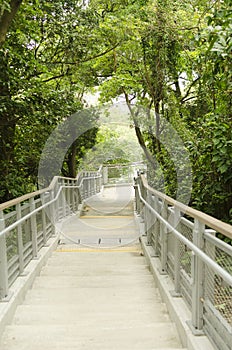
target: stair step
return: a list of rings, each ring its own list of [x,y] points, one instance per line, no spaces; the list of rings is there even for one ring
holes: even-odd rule
[[[161,301],[161,298],[158,291],[156,287],[150,288],[137,288],[132,291],[130,288],[118,287],[117,289],[113,288],[105,288],[101,287],[89,288],[81,288],[77,287],[69,288],[62,287],[57,289],[53,288],[45,288],[33,288],[28,291],[24,304],[25,302],[27,304],[31,302],[38,303],[56,303],[58,304],[63,303],[72,304],[76,300],[80,302],[85,301],[92,302],[92,304],[105,304],[106,301],[111,303],[118,300],[125,301],[125,303],[140,303],[147,300],[152,300],[151,304],[152,303],[160,305]]]
[[[71,276],[73,277],[67,276],[41,276],[36,278],[34,284],[35,288],[39,287],[50,288],[74,287],[83,288],[103,287],[108,288],[116,288],[119,286],[122,288],[135,288],[140,287],[146,288],[155,287],[155,283],[153,277],[150,275],[128,276],[104,276],[104,273],[99,272],[99,276]]]
[[[75,350],[82,349],[112,349],[112,343],[115,349],[158,349],[169,348],[173,349],[182,348],[176,336],[176,330],[172,323],[160,323],[158,324],[151,324],[145,327],[144,326],[130,327],[117,327],[107,324],[103,327],[99,327],[97,323],[94,327],[78,327],[69,324],[63,325],[58,325],[8,326],[6,328],[6,332],[2,340],[1,350],[24,350],[35,349],[34,345],[36,344],[47,350],[49,346],[54,348],[66,349],[70,346],[75,346]]]
[[[111,266],[115,266],[115,264],[120,264],[120,266],[124,266],[126,267],[131,265],[135,266],[140,265],[148,265],[142,255],[141,257],[139,252],[132,252],[128,253],[122,250],[117,252],[107,252],[103,250],[98,252],[91,252],[86,253],[85,250],[81,251],[76,251],[74,250],[70,252],[62,251],[53,253],[52,257],[48,261],[47,266],[51,265],[55,266],[55,265],[59,266],[65,262],[66,265],[81,266],[85,267],[86,266],[90,267],[91,266],[100,266],[104,265]],[[69,247],[67,247],[61,247],[65,249]]]
[[[149,307],[148,305],[132,304],[128,305],[120,300],[118,303],[111,306],[107,305],[96,304],[95,307],[93,305],[85,304],[82,306],[74,304],[61,304],[57,305],[43,304],[22,305],[18,307],[14,317],[13,324],[21,325],[60,324],[66,324],[66,323],[79,326],[84,326],[95,327],[96,323],[102,326],[109,324],[113,324],[115,326],[131,326],[139,324],[140,326],[147,325],[151,323],[162,322],[170,322],[166,307],[164,304],[157,304],[156,307]]]
[[[66,245],[59,245],[35,281],[31,290],[29,290],[23,304],[18,307],[11,325],[6,326],[0,345],[0,350],[127,350],[183,350],[178,335],[175,325],[170,321],[166,306],[162,302],[160,295],[145,259],[141,253],[141,248],[138,243],[122,248],[101,250],[84,248],[71,243]],[[133,218],[123,217],[105,217],[78,219],[74,216],[62,222],[61,230],[74,239],[78,238],[95,240],[100,237],[104,240],[105,244],[112,242],[119,237],[130,239],[136,236],[137,232]],[[130,197],[124,187],[120,188],[121,194],[126,201],[118,203],[118,197],[109,188],[101,199],[95,198],[95,204],[92,197],[89,202],[112,213],[117,206],[122,204],[121,209],[130,203]]]
[[[117,266],[116,264],[112,265],[103,265],[101,271],[99,266],[91,266],[86,265],[78,266],[64,264],[60,266],[47,266],[43,268],[40,275],[43,276],[51,275],[54,276],[95,276],[104,274],[104,276],[112,275],[125,276],[137,275],[139,273],[143,275],[150,275],[150,271],[148,266],[144,265],[140,265],[136,266],[133,265],[129,266]]]

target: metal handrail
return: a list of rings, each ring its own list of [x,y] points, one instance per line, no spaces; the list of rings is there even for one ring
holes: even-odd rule
[[[43,209],[44,209],[55,202],[56,202],[59,197],[60,194],[64,187],[65,188],[81,188],[84,181],[94,179],[99,178],[102,176],[100,175],[98,176],[86,177],[82,178],[82,179],[79,185],[72,186],[70,185],[63,186],[59,186],[59,190],[55,198],[48,202],[35,209],[31,212],[7,227],[0,232],[0,237],[4,235],[8,232],[12,230],[25,221],[30,218],[37,213]],[[58,177],[59,178],[67,180],[67,179],[72,180],[76,180],[72,178],[68,178]],[[42,193],[46,192],[48,191],[44,191]]]
[[[152,188],[148,183],[144,175],[140,174],[134,181],[136,210],[142,220],[144,228],[144,237],[142,241],[153,248],[153,254],[159,261],[160,273],[169,275],[173,283],[174,290],[172,295],[182,297],[191,313],[191,319],[188,323],[194,334],[205,333],[220,350],[232,350],[232,246],[217,237],[217,232],[232,240],[232,226],[208,215],[185,205]]]
[[[178,208],[182,212],[188,215],[193,218],[195,218],[218,232],[222,233],[224,235],[228,238],[232,239],[232,226],[213,217],[207,214],[190,207],[180,202],[179,202],[163,193],[160,192],[154,189],[150,186],[148,185],[146,177],[143,175],[141,175],[141,179],[144,187],[145,188],[151,193],[163,200],[168,204]]]
[[[224,281],[228,283],[231,287],[232,285],[232,275],[231,275],[226,271],[212,259],[208,256],[200,249],[190,241],[186,238],[177,230],[166,220],[150,205],[147,202],[143,197],[141,193],[140,187],[138,185],[138,190],[140,199],[144,204],[170,231],[168,232],[172,233],[181,241],[192,251],[198,256],[210,267],[220,276],[222,277]],[[232,251],[232,246],[231,248],[231,253]]]
[[[57,233],[55,226],[56,222],[70,215],[71,211],[75,212],[79,210],[79,205],[87,198],[101,191],[102,183],[102,169],[100,166],[99,171],[79,173],[76,178],[68,178],[55,176],[49,186],[42,190],[27,194],[7,202],[0,205],[0,300],[4,298],[8,295],[10,286],[23,271],[29,262],[38,255],[38,251],[45,245],[51,236]],[[13,207],[14,210],[9,213],[5,214],[3,210]],[[12,274],[12,258],[17,257],[13,266],[14,270]],[[39,194],[41,198],[35,199]]]

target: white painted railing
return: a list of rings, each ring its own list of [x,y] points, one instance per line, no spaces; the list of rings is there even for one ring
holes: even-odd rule
[[[50,237],[56,234],[55,224],[65,217],[73,213],[77,212],[83,200],[101,191],[102,183],[102,167],[96,172],[82,172],[75,178],[54,177],[49,187],[20,197],[0,205],[0,300],[6,298],[9,292],[9,288],[18,276],[22,275],[26,267],[31,260],[37,257],[39,250],[46,245]]]
[[[232,226],[182,204],[150,187],[144,175],[140,175],[135,181],[136,210],[144,224],[144,228],[147,239],[147,244],[153,248],[153,256],[160,258],[161,273],[169,275],[173,281],[174,288],[173,297],[183,297],[191,311],[192,318],[189,324],[194,334],[206,333],[219,350],[232,350],[232,245],[218,238],[219,233],[232,241]]]

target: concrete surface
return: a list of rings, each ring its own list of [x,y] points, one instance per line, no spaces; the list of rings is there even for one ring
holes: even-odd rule
[[[93,208],[88,200],[88,215],[81,217],[73,217],[59,225],[61,232],[68,238],[62,237],[60,244],[54,252],[28,292],[25,299],[17,309],[12,322],[5,329],[0,344],[0,350],[75,350],[85,349],[90,350],[134,350],[150,350],[155,349],[172,350],[183,349],[175,325],[170,319],[165,305],[162,301],[153,277],[142,253],[134,220],[131,201],[128,195],[128,189],[123,189],[124,198],[120,205],[112,199],[113,195],[109,188],[103,195],[103,199],[93,199]],[[119,238],[130,239],[132,235],[134,240],[130,244],[125,246]],[[89,237],[88,247],[81,243],[82,238]],[[103,238],[108,239],[108,246],[100,240]],[[80,242],[76,244],[69,241],[70,238]]]
[[[215,350],[215,348],[209,340],[206,335],[197,336],[193,335],[192,331],[188,325],[188,322],[191,321],[191,315],[190,311],[182,298],[174,297],[172,295],[174,288],[173,282],[168,275],[161,275],[160,273],[161,269],[160,260],[154,257],[152,248],[146,244],[147,240],[146,237],[141,237],[142,248],[148,264],[154,277],[155,281],[160,293],[162,300],[165,304],[172,320],[174,321],[177,327],[182,343],[189,350]]]

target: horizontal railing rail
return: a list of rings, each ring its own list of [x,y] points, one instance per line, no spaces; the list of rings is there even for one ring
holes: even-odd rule
[[[20,197],[7,202],[0,205],[0,300],[6,298],[9,292],[10,287],[19,275],[24,273],[25,268],[32,259],[37,257],[40,249],[45,246],[50,238],[57,233],[55,227],[57,222],[73,213],[77,212],[84,199],[100,192],[102,187],[102,167],[96,172],[81,172],[76,178],[54,177],[49,187]]]
[[[195,334],[206,333],[219,350],[232,350],[232,246],[217,237],[219,233],[223,236],[232,239],[232,226],[185,205],[150,187],[145,176],[140,174],[135,180],[135,190],[136,210],[144,223],[144,228],[148,245],[152,246],[155,255],[160,261],[161,273],[169,275],[173,282],[173,296],[183,297],[191,312],[192,317],[189,325]]]

